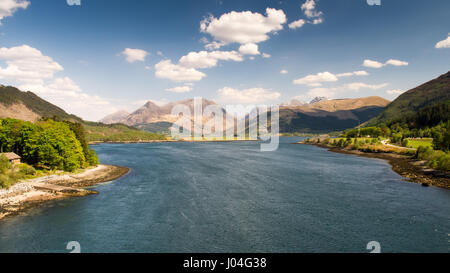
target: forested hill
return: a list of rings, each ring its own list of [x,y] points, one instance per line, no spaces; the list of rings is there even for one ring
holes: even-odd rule
[[[80,122],[83,120],[75,115],[71,115],[67,113],[62,109],[50,103],[31,92],[24,92],[14,87],[0,85],[0,118],[17,118],[19,119],[33,122],[41,118],[58,117],[65,120]]]
[[[374,125],[384,123],[393,123],[395,120],[408,119],[415,115],[420,111],[438,104],[444,103],[450,100],[450,71],[437,78],[419,86],[406,92],[400,96],[390,104],[386,108],[379,116],[369,122],[370,125]]]

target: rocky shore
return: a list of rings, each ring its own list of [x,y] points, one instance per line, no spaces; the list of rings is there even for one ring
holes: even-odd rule
[[[406,178],[405,181],[422,184],[424,186],[433,186],[450,189],[450,174],[441,172],[427,167],[424,161],[420,161],[410,157],[393,153],[378,153],[364,152],[355,150],[351,150],[335,147],[330,147],[323,144],[312,143],[306,145],[314,145],[323,148],[325,148],[332,152],[355,155],[364,157],[382,159],[387,161],[395,172]]]
[[[85,188],[101,183],[115,180],[128,173],[129,169],[124,167],[108,165],[100,165],[94,168],[86,170],[78,174],[53,175],[24,181],[16,184],[9,189],[0,190],[0,220],[8,216],[14,215],[51,200],[58,200],[70,197],[79,197],[94,194],[98,194],[98,192],[86,189]]]

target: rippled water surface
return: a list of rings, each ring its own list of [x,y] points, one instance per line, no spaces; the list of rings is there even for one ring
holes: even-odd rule
[[[94,147],[103,163],[131,167],[131,172],[121,179],[95,187],[99,195],[52,202],[19,216],[9,218],[0,222],[0,252],[67,252],[66,247],[68,241],[79,241],[83,252],[368,252],[365,247],[369,241],[379,241],[383,252],[450,252],[450,191],[432,187],[424,188],[419,185],[402,181],[402,177],[392,171],[390,165],[383,161],[333,153],[317,147],[291,144],[296,138],[282,138],[282,144],[277,152],[261,153],[257,142],[221,143],[102,144]]]

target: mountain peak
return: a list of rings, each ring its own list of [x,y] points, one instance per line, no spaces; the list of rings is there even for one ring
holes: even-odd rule
[[[322,101],[326,101],[329,100],[325,97],[316,97],[308,104],[314,104]]]

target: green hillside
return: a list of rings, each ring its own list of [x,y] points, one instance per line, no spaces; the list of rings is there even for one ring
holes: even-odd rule
[[[387,106],[385,110],[377,117],[369,122],[369,125],[384,123],[391,123],[396,120],[400,119],[404,119],[407,117],[413,116],[420,110],[433,105],[445,102],[450,100],[450,71],[439,77],[413,89],[408,91],[397,98],[397,99]]]
[[[115,124],[107,125],[102,123],[90,122],[84,122],[84,126],[87,133],[87,142],[135,142],[155,140],[164,140],[167,138],[164,136],[159,134],[143,131],[133,127],[121,124]]]

